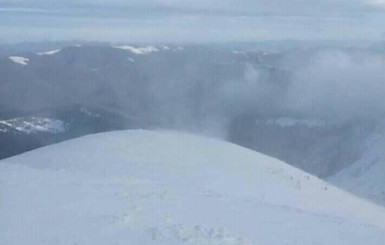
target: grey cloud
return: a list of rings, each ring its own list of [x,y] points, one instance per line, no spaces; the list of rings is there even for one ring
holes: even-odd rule
[[[222,12],[228,12],[250,14],[256,14],[293,15],[316,15],[320,14],[324,15],[328,15],[365,12],[369,9],[381,9],[385,4],[383,0],[292,0],[229,0],[225,1],[213,0],[197,0],[193,1],[177,0],[124,0],[113,0],[109,1],[101,0],[59,1],[35,0],[20,0],[4,2],[0,6],[21,6],[58,7],[73,7],[73,8],[85,6],[92,7],[92,6],[107,7],[138,7],[151,9],[156,8],[163,8],[185,10],[192,10],[201,11],[206,10]]]
[[[383,103],[383,98],[385,98],[385,85],[383,81],[385,77],[385,57],[380,55],[363,52],[350,52],[342,50],[325,50],[314,53],[307,61],[307,65],[301,62],[298,68],[294,69],[287,95],[285,102],[286,108],[297,113],[326,120],[335,120],[339,122],[343,122],[355,120],[369,120],[381,118],[385,115],[385,107]],[[287,62],[294,62],[290,58]]]
[[[284,0],[229,0],[225,1],[209,0],[184,1],[180,0],[130,0],[126,1],[118,0],[107,1],[101,0],[92,1],[88,0],[70,1],[24,0],[0,1],[0,28],[6,31],[3,40],[15,41],[19,40],[28,41],[35,41],[42,37],[50,39],[67,39],[75,37],[79,39],[87,39],[91,37],[103,41],[115,41],[119,38],[123,41],[199,41],[246,41],[276,39],[356,39],[362,38],[377,39],[381,38],[382,28],[378,23],[385,22],[383,3],[379,0],[294,0],[290,1]],[[100,26],[105,28],[102,35]],[[91,32],[93,35],[84,35]],[[75,22],[79,23],[72,26]]]

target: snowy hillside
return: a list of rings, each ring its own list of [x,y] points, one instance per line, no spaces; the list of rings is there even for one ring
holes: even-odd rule
[[[366,148],[359,160],[358,160],[352,165],[327,179],[331,182],[359,196],[376,202],[385,206],[385,184],[384,180],[385,166],[385,123],[381,122],[376,128],[371,136],[365,142]]]
[[[93,135],[35,150],[0,162],[0,244],[4,245],[99,244],[195,244],[260,244],[264,245],[289,244],[297,245],[318,244],[335,244],[342,245],[367,244],[372,245],[385,244],[385,210],[370,203],[356,198],[320,180],[277,160],[226,142],[175,132],[153,132],[140,130],[113,132]]]
[[[113,130],[132,129],[139,128],[138,124],[132,119],[115,111],[97,107],[76,105],[74,106],[49,108],[22,116],[24,113],[15,113],[11,112],[3,114],[3,119],[0,115],[0,159],[2,159],[23,153],[40,147],[89,134]],[[144,127],[145,123],[141,123],[140,128]]]

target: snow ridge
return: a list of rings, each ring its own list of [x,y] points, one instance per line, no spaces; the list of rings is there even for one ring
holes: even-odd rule
[[[0,243],[10,245],[28,244],[32,245],[73,244],[96,245],[115,244],[168,245],[190,244],[211,245],[274,245],[278,244],[295,245],[321,244],[336,245],[385,244],[385,213],[384,209],[348,194],[317,178],[275,159],[223,141],[176,132],[157,132],[134,130],[112,132],[92,135],[53,145],[0,161],[0,188],[2,199],[0,206]]]

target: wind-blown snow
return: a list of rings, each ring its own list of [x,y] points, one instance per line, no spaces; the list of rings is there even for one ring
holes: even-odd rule
[[[114,48],[120,49],[127,50],[137,55],[142,55],[149,54],[154,52],[158,52],[159,50],[159,49],[153,46],[140,47],[136,47],[125,45],[121,46],[114,46]]]
[[[28,65],[29,58],[22,57],[18,56],[10,56],[9,59],[13,61],[15,63],[22,65]]]
[[[41,55],[39,56],[46,55],[53,55],[60,52],[62,50],[60,49],[55,49],[57,50],[52,50],[50,51],[37,53],[37,55]]]
[[[105,244],[151,244],[174,245],[178,244],[235,245],[255,244],[272,245],[280,244],[295,245],[322,244],[354,245],[363,244],[376,245],[385,243],[385,211],[381,208],[352,196],[320,180],[277,160],[226,142],[175,132],[122,131],[93,135],[46,147],[8,159],[0,161],[0,191],[1,195],[0,210],[0,244],[12,245],[27,244],[31,245],[72,244],[92,245]]]

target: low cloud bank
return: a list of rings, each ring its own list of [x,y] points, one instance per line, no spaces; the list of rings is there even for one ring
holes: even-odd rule
[[[285,105],[283,105],[288,111],[292,111],[306,116],[339,122],[345,122],[355,120],[371,120],[380,118],[385,115],[385,59],[383,55],[364,52],[357,52],[338,50],[323,50],[314,53],[309,59],[303,61],[303,65],[293,70],[285,101]]]
[[[244,78],[236,83],[226,83],[220,90],[219,97],[234,107],[234,111],[248,110],[264,116],[288,116],[293,115],[301,117],[323,120],[334,123],[346,123],[356,121],[367,121],[379,119],[385,117],[385,55],[365,50],[333,49],[319,49],[308,51],[296,51],[289,54],[285,54],[276,62],[276,66],[268,71],[264,68],[260,68],[249,64],[245,66]]]

